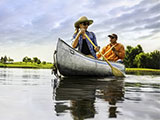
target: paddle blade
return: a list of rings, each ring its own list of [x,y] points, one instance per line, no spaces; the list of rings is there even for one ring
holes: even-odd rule
[[[114,76],[121,77],[125,77],[124,73],[118,69],[112,66],[112,71]]]

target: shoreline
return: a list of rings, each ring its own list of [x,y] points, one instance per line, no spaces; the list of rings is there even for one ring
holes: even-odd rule
[[[127,73],[125,74],[129,74],[142,75],[160,75],[160,69],[156,69],[144,68],[126,68],[125,72]]]
[[[53,64],[50,63],[42,64],[30,63],[18,62],[16,63],[8,63],[4,64],[0,63],[0,68],[25,68],[38,69],[52,69],[53,68]]]
[[[24,68],[33,69],[51,69],[53,68],[53,64],[49,63],[45,64],[41,64],[31,63],[17,62],[19,63],[10,63],[4,64],[0,63],[0,68],[22,68],[26,69]],[[156,69],[142,68],[126,68],[125,73],[127,74],[142,75],[160,75],[160,69]]]

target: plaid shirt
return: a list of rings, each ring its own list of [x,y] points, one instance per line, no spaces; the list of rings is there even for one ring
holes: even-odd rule
[[[87,38],[85,38],[89,49],[92,55],[96,58],[97,58],[96,55],[96,51],[94,50],[94,46],[91,44]],[[98,46],[97,43],[96,37],[94,33],[92,32],[90,32],[86,31],[86,33],[88,36],[96,46]],[[83,39],[82,35],[80,35],[78,45],[77,43],[76,49],[78,46],[78,50],[81,52],[82,51]],[[77,35],[78,34],[74,34],[73,37],[73,39],[75,39]]]
[[[125,50],[123,45],[119,43],[116,43],[115,47],[114,47],[117,52],[118,52],[118,56],[114,53],[116,52],[112,52],[114,51],[112,50],[106,54],[105,53],[112,47],[111,44],[109,44],[106,46],[102,48],[101,52],[107,60],[112,61],[116,61],[120,59],[123,61],[123,60],[125,56]],[[97,58],[101,58],[101,54],[97,54]]]

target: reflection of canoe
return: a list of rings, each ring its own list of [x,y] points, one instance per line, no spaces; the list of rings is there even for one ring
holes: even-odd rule
[[[104,110],[104,105],[109,104],[108,109],[109,107],[109,117],[116,117],[117,112],[117,108],[116,104],[117,102],[121,102],[123,101],[124,93],[124,81],[122,77],[121,81],[114,77],[110,77],[103,79],[99,79],[92,77],[93,78],[83,77],[65,77],[58,81],[55,80],[55,82],[59,82],[57,87],[55,88],[53,93],[54,99],[56,102],[55,106],[55,110],[57,114],[58,115],[66,113],[67,110],[69,110],[73,117],[78,119],[75,120],[82,120],[88,118],[94,118],[96,111],[101,109],[101,106]]]
[[[97,80],[93,78],[93,79],[79,77],[71,77],[69,78],[61,78],[60,82],[57,89],[56,90],[56,100],[58,101],[63,100],[61,101],[68,100],[75,100],[90,99],[94,100],[95,98],[95,93],[96,87],[100,86],[97,84],[100,84],[96,81]]]
[[[110,67],[105,61],[99,60],[92,58],[86,56],[74,49],[64,42],[63,40],[59,39],[57,45],[57,47],[56,52],[57,50],[56,57],[56,64],[57,68],[62,75],[67,76],[109,76],[113,75]],[[112,66],[116,67],[117,68],[123,72],[124,72],[125,68],[123,64],[112,62],[110,62]]]
[[[117,100],[121,100],[122,95],[124,91],[124,81],[123,79],[119,80],[116,78],[110,77],[103,79],[97,79],[93,77],[92,78],[84,77],[71,77],[69,78],[61,78],[60,83],[59,83],[57,88],[56,89],[56,93],[55,97],[57,101],[71,100],[75,100],[90,99],[94,100],[96,97],[102,99],[102,98],[108,101],[108,98],[113,98]],[[103,95],[98,93],[101,91],[102,94],[103,92]]]

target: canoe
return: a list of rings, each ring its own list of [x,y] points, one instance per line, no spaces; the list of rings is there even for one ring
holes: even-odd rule
[[[101,60],[93,58],[88,57],[78,51],[70,46],[65,42],[61,39],[59,37],[57,44],[56,50],[54,54],[54,65],[60,74],[64,76],[113,76],[112,71],[110,67],[106,61]],[[110,62],[112,66],[117,68],[118,69],[123,72],[125,72],[125,68],[124,64],[114,62]]]

